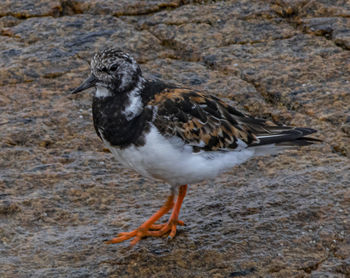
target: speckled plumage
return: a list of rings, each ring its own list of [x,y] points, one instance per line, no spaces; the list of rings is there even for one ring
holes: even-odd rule
[[[190,89],[177,87],[160,81],[151,81],[143,78],[140,67],[130,55],[118,49],[106,49],[95,54],[91,63],[91,76],[72,93],[81,91],[93,86],[97,88],[93,98],[93,119],[95,128],[98,135],[119,161],[125,166],[133,169],[145,176],[164,180],[172,186],[174,192],[179,185],[181,194],[179,209],[186,190],[185,185],[207,179],[215,178],[218,174],[255,156],[273,153],[291,145],[307,145],[313,143],[314,139],[304,136],[316,132],[312,129],[269,125],[263,120],[256,119],[237,110],[232,106],[214,96]],[[122,241],[123,237],[114,239],[113,243]],[[175,222],[171,226],[176,226],[177,215],[172,218]],[[151,233],[138,231],[145,237]],[[134,232],[130,233],[135,236]]]
[[[164,162],[160,161],[158,166],[153,169],[147,166],[152,164],[147,158],[143,159],[142,154],[138,155],[139,162],[135,160],[129,152],[123,151],[129,148],[142,153],[140,148],[153,143],[146,139],[152,128],[161,136],[164,141],[163,146],[169,143],[185,156],[179,161],[172,161],[172,157],[165,157],[158,155],[154,159],[165,159],[171,161],[174,169],[178,163],[184,163],[183,158],[189,159],[188,154],[196,155],[200,153],[209,166],[216,170],[212,172],[213,177],[219,173],[254,156],[254,153],[262,155],[256,150],[258,146],[271,144],[271,154],[280,145],[303,145],[312,143],[313,139],[303,137],[316,131],[312,129],[267,125],[264,120],[256,119],[237,110],[232,106],[214,96],[186,88],[181,88],[159,81],[151,81],[143,78],[140,67],[130,55],[118,49],[106,49],[95,54],[91,62],[91,86],[97,87],[93,100],[93,116],[94,124],[97,134],[115,154],[118,159],[126,165],[145,175],[162,179],[173,185],[177,185],[177,179],[171,174],[171,178],[167,178],[167,169],[163,169]],[[227,165],[223,165],[216,160],[222,159],[223,153],[229,153],[234,157],[242,156],[244,149],[251,150],[246,152],[246,158],[228,159]],[[202,173],[204,179],[209,177],[197,169],[192,170],[197,177],[189,178],[188,182],[200,181]],[[268,153],[265,146],[263,154]],[[182,175],[180,170],[174,173]],[[175,170],[169,168],[168,173]],[[157,144],[161,144],[157,138]]]

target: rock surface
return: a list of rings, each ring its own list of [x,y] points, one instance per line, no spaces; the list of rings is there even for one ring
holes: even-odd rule
[[[348,1],[277,0],[203,1],[156,0],[152,1],[94,1],[69,0],[55,1],[5,0],[0,3],[0,130],[1,134],[0,187],[0,277],[350,277],[350,32],[350,6]],[[67,93],[87,76],[89,68],[88,61],[95,50],[114,45],[132,53],[141,65],[146,77],[162,79],[197,88],[227,99],[239,108],[259,117],[290,125],[309,126],[319,130],[315,137],[324,140],[323,144],[288,151],[280,155],[253,159],[211,182],[191,185],[181,215],[187,226],[179,228],[178,236],[171,242],[164,238],[143,240],[134,248],[129,248],[128,243],[108,246],[101,241],[112,237],[119,232],[134,229],[159,208],[169,192],[168,186],[158,181],[147,180],[130,170],[123,169],[103,147],[94,133],[91,116],[91,96],[87,93],[72,97]]]

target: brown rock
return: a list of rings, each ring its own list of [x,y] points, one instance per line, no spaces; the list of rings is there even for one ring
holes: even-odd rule
[[[199,277],[345,277],[349,275],[350,156],[348,124],[350,101],[348,36],[350,7],[346,1],[250,1],[137,1],[31,1],[2,1],[0,5],[0,147],[0,229],[1,277]],[[109,152],[105,152],[94,131],[91,116],[91,96],[87,93],[71,97],[68,92],[88,75],[90,57],[98,48],[119,47],[132,53],[140,63],[145,75],[150,78],[159,78],[219,96],[242,110],[269,120],[289,125],[309,126],[319,130],[315,137],[326,141],[321,144],[288,151],[278,155],[253,159],[210,182],[190,185],[180,218],[188,225],[179,228],[177,237],[171,242],[164,238],[143,240],[133,249],[126,244],[107,246],[102,242],[122,231],[134,229],[159,207],[169,192],[169,187],[158,181],[151,181],[121,167]]]
[[[48,0],[32,1],[28,0],[18,1],[3,0],[0,4],[0,17],[7,16],[12,16],[18,18],[25,18],[41,16],[58,16],[62,9],[61,2],[57,0]]]

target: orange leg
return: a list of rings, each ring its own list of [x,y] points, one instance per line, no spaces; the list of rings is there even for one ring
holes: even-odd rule
[[[182,221],[178,220],[180,209],[187,190],[187,185],[182,185],[179,189],[178,197],[170,218],[168,222],[164,224],[157,225],[153,224],[166,213],[173,208],[174,204],[174,195],[169,196],[167,202],[152,216],[138,228],[130,232],[119,233],[116,237],[104,243],[109,244],[119,243],[134,237],[130,245],[134,245],[142,238],[148,236],[161,236],[170,231],[169,237],[172,238],[176,235],[176,224],[183,225],[185,224]]]
[[[184,222],[178,219],[182,203],[185,197],[187,189],[187,185],[183,185],[179,187],[179,192],[177,200],[172,212],[172,213],[167,223],[163,224],[155,225],[151,225],[150,228],[152,230],[158,230],[156,231],[149,231],[149,235],[152,236],[161,236],[170,231],[168,238],[170,238],[171,239],[175,237],[176,233],[176,226],[179,225],[183,226]]]

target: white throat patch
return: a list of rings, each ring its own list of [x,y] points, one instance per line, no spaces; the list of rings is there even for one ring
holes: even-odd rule
[[[143,106],[142,101],[141,95],[140,94],[143,87],[143,79],[140,79],[136,86],[132,91],[128,92],[129,99],[130,103],[129,104],[122,113],[124,114],[127,120],[130,120],[139,115],[142,111]]]
[[[112,95],[112,93],[106,88],[101,86],[97,86],[97,89],[95,93],[95,97],[100,98],[102,98],[107,97]]]

